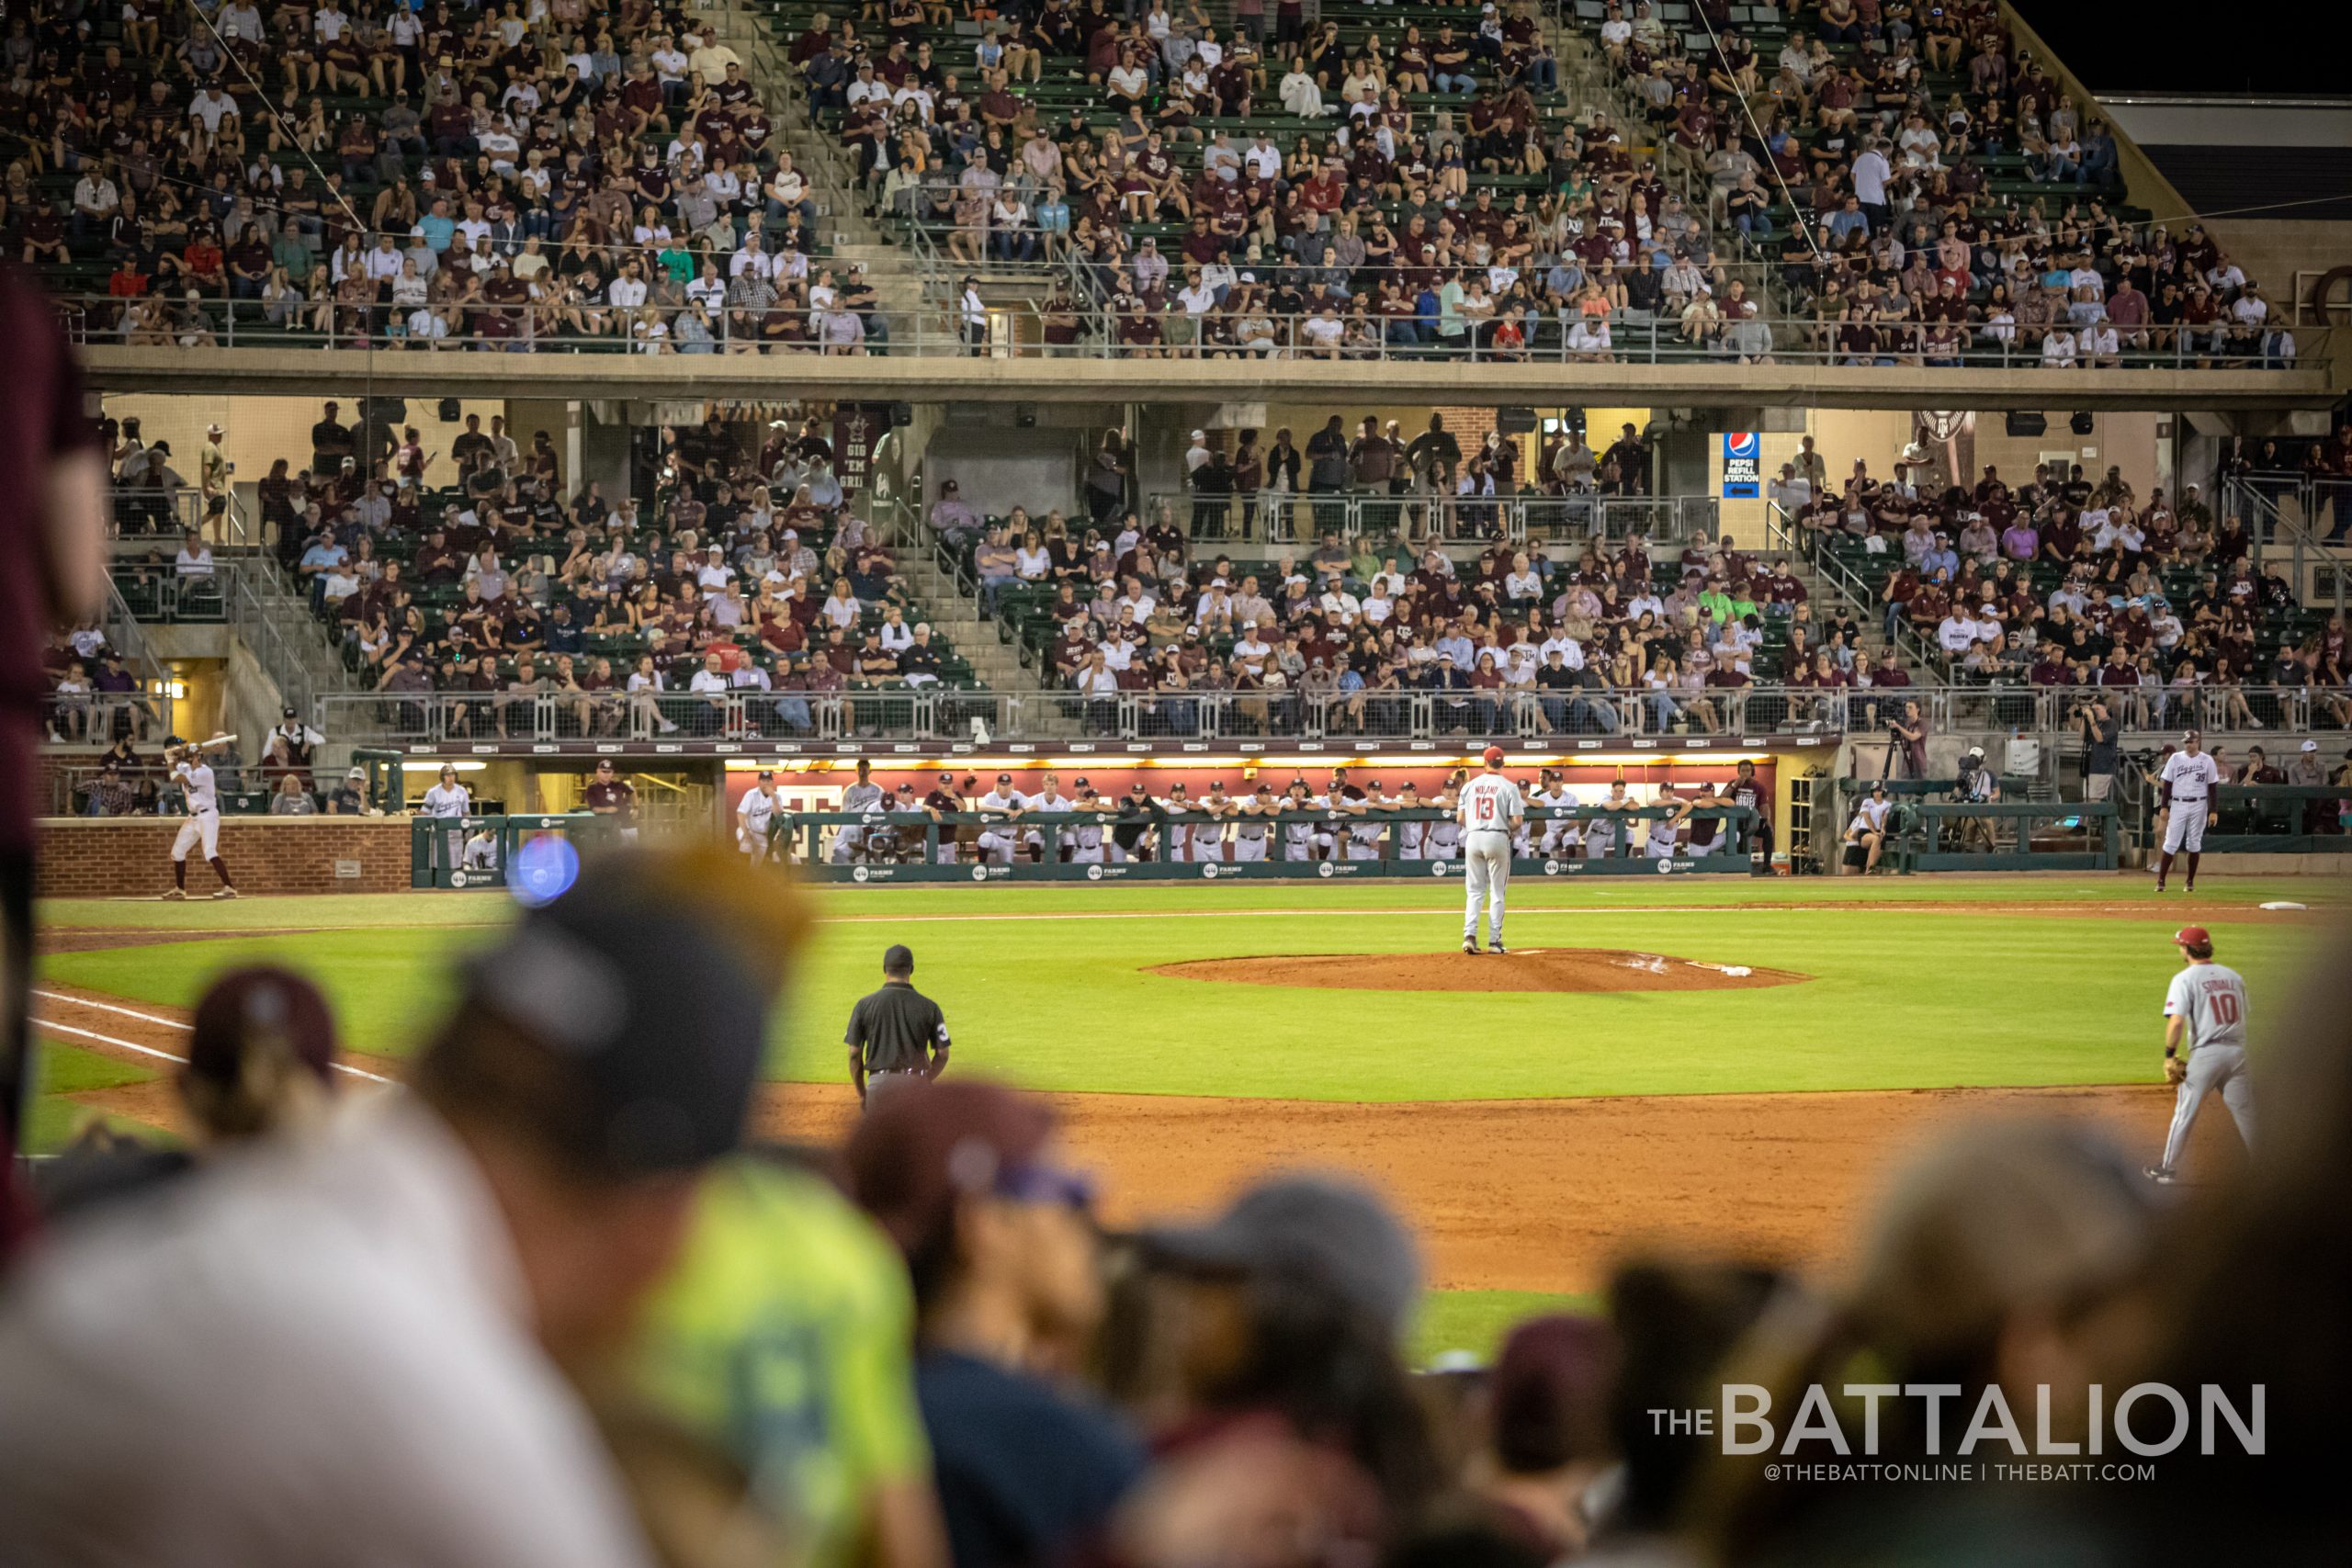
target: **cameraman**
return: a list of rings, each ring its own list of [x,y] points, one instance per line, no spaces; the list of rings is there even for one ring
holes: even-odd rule
[[[2120,765],[2120,721],[2113,714],[2109,697],[2100,691],[2075,710],[2074,719],[2083,737],[2084,798],[2087,803],[2108,800]]]

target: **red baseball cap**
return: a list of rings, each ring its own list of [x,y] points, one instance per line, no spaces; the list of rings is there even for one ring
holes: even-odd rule
[[[2202,926],[2191,925],[2178,929],[2172,940],[2176,945],[2210,954],[2213,945],[2209,931]]]
[[[331,1089],[334,1086],[333,1064],[337,1054],[336,1031],[330,1006],[317,987],[304,976],[276,966],[251,966],[232,970],[217,979],[197,1004],[192,1016],[187,1072],[227,1088],[238,1083],[246,1057],[265,1034],[277,1036],[292,1056]]]
[[[1500,766],[1505,760],[1506,752],[1498,746],[1488,746],[1481,755],[1485,763],[1490,766]]]

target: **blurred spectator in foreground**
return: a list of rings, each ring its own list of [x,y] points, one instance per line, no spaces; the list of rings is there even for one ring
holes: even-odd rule
[[[767,1568],[939,1568],[947,1559],[912,1379],[914,1309],[904,1260],[888,1237],[821,1175],[784,1150],[767,1150],[729,1163],[704,1185],[691,1237],[677,1268],[649,1301],[631,1380],[637,1395],[742,1467],[752,1499],[789,1540],[789,1554]]]
[[[2166,1332],[2160,1350],[2142,1374],[2187,1392],[2211,1382],[2239,1393],[2255,1382],[2267,1388],[2267,1452],[2247,1456],[2224,1438],[2213,1458],[2191,1458],[2193,1487],[2135,1488],[2110,1502],[2143,1563],[2187,1564],[2219,1561],[2323,1563],[2352,1561],[2352,1513],[2332,1482],[2352,1461],[2344,1413],[2352,1398],[2352,1354],[2344,1329],[2352,1317],[2352,1050],[2346,1040],[2352,1011],[2352,964],[2322,963],[2315,980],[2283,1023],[2260,1032],[2253,1062],[2265,1117],[2260,1151],[2217,1192],[2203,1194],[2179,1253],[2168,1263],[2155,1311]],[[2340,930],[2317,953],[2342,954]]]
[[[773,1000],[806,917],[788,887],[718,848],[675,854],[617,854],[591,865],[569,894],[522,917],[506,939],[469,964],[456,1010],[416,1062],[413,1091],[352,1107],[314,1139],[274,1142],[61,1237],[26,1263],[0,1313],[0,1503],[11,1555],[45,1563],[302,1565],[338,1561],[595,1568],[649,1561],[611,1461],[561,1372],[609,1351],[642,1294],[675,1258],[703,1169],[737,1146],[760,1069]]]
[[[212,984],[193,1010],[186,1063],[174,1080],[191,1146],[164,1148],[96,1126],[38,1172],[38,1193],[43,1213],[54,1223],[107,1198],[142,1192],[157,1181],[192,1170],[199,1157],[239,1149],[256,1138],[312,1134],[326,1122],[335,1088],[336,1032],[332,1010],[319,989],[300,975],[265,964],[232,970]]]
[[[1143,1337],[1166,1347],[1154,1359],[1163,1386],[1135,1389],[1165,1417],[1159,1448],[1168,1461],[1121,1526],[1122,1554],[1146,1565],[1245,1559],[1253,1540],[1284,1540],[1278,1563],[1347,1561],[1411,1535],[1445,1480],[1428,1418],[1396,1348],[1421,1292],[1419,1256],[1408,1233],[1379,1200],[1353,1184],[1313,1176],[1278,1177],[1247,1192],[1221,1217],[1200,1229],[1151,1231],[1140,1238],[1140,1258],[1166,1284]]]
[[[1485,1399],[1484,1446],[1470,1461],[1469,1484],[1501,1515],[1504,1528],[1548,1563],[1582,1553],[1592,1533],[1594,1504],[1588,1495],[1614,1462],[1608,1412],[1615,1374],[1616,1348],[1605,1325],[1588,1319],[1555,1314],[1523,1322],[1506,1338],[1494,1367]]]
[[[918,1083],[881,1100],[860,1123],[846,1152],[855,1196],[899,1244],[911,1274],[916,1312],[916,1392],[933,1455],[939,1497],[955,1568],[1019,1568],[1053,1562],[1091,1544],[1143,1468],[1143,1450],[1118,1417],[1059,1385],[1057,1374],[1079,1359],[1103,1312],[1099,1251],[1084,1181],[1056,1164],[1053,1114],[1043,1101],[980,1082]]]
[[[11,371],[0,406],[0,1190],[9,1182],[32,1080],[26,1018],[33,949],[33,865],[37,749],[51,682],[42,660],[52,628],[74,624],[99,612],[107,587],[106,497],[107,452],[86,412],[78,374],[62,332],[40,291],[11,267],[0,267],[0,334],[11,346]],[[7,1191],[0,1190],[0,1261],[9,1255],[12,1238]]]
[[[1863,1402],[1844,1390],[1869,1382],[1948,1386],[1942,1407],[1913,1396],[1883,1401],[1875,1422],[1876,1461],[1928,1464],[1950,1454],[1995,1387],[2020,1426],[2043,1420],[2053,1441],[2086,1442],[2093,1385],[2125,1386],[2157,1331],[2146,1291],[2158,1237],[2155,1189],[2119,1150],[2090,1130],[2058,1122],[1989,1123],[1956,1134],[1898,1178],[1865,1243],[1855,1285],[1841,1302],[1773,1314],[1725,1377],[1766,1387],[1777,1432],[1789,1432],[1811,1385],[1823,1385],[1846,1433],[1865,1433]],[[2119,1565],[2126,1560],[2085,1530],[2073,1487],[1984,1480],[1880,1486],[1766,1474],[1767,1456],[1724,1457],[1712,1479],[1707,1529],[1726,1563],[1912,1564],[2010,1562]],[[2006,1441],[1979,1446],[1979,1461],[2017,1457]],[[1799,1452],[1805,1458],[1835,1458],[1826,1438]]]

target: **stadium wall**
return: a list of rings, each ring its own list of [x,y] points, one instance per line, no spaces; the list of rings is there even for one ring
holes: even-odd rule
[[[220,824],[220,851],[240,892],[250,894],[380,893],[406,890],[410,885],[411,829],[406,817],[358,818],[226,817]],[[53,817],[39,822],[36,890],[40,897],[134,897],[157,896],[171,886],[170,852],[184,818],[76,818]],[[218,881],[192,850],[188,886],[192,897],[208,896]]]

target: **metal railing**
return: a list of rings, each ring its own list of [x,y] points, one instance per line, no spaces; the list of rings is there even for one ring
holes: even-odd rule
[[[1874,590],[1831,550],[1824,547],[1826,534],[1810,534],[1795,525],[1777,502],[1766,500],[1767,545],[1802,558],[1867,624],[1879,625],[1899,655],[1910,664],[1925,670],[1941,670],[1943,659],[1905,620],[1888,616]]]
[[[141,621],[217,623],[228,618],[228,590],[223,576],[216,573],[185,577],[166,568],[157,572],[118,565],[112,574],[114,588],[130,615]]]
[[[912,321],[885,317],[887,335],[870,331],[865,315],[781,306],[754,310],[723,306],[695,321],[692,305],[538,304],[491,307],[452,304],[416,313],[388,305],[305,301],[290,309],[248,299],[121,301],[81,297],[76,341],[191,348],[319,347],[381,351],[678,355],[730,353],[1114,358],[1224,357],[1342,362],[1444,360],[1483,364],[1610,365],[1802,364],[1838,367],[2163,369],[2284,369],[2324,362],[2332,351],[2332,328],[2221,344],[2158,328],[2109,354],[2049,357],[2041,340],[2020,330],[2005,339],[1975,325],[1949,345],[1929,341],[1926,322],[1875,321],[1868,346],[1839,344],[1839,322],[1809,316],[1687,325],[1677,318],[1621,310],[1588,319],[1568,310],[1449,321],[1414,316],[1190,312],[1153,305],[1123,313],[1081,299],[1050,313],[1040,301],[989,304],[986,331],[968,330],[952,302],[916,312]],[[489,317],[503,323],[495,331],[479,330]]]
[[[2210,739],[2222,735],[2262,745],[2264,735],[2295,736],[2352,730],[2352,688],[2259,685],[2041,686],[2003,682],[1923,689],[1934,729],[1940,731],[2064,734],[2094,696],[2105,695],[2127,735],[2177,739],[2179,732],[2196,728]]]
[[[127,537],[164,536],[192,532],[206,533],[208,498],[199,486],[186,484],[165,486],[118,484],[110,490],[108,498],[117,535]],[[232,497],[223,492],[229,503],[223,515],[228,521],[220,537],[207,537],[210,545],[243,543],[243,521]]]
[[[957,741],[972,738],[976,721],[993,738],[1260,740],[1291,739],[1602,740],[1611,738],[1820,736],[1880,729],[1915,692],[1772,686],[1562,691],[1367,689],[1354,693],[1179,688],[1088,694],[1068,690],[1020,694],[904,686],[829,691],[734,689],[720,694],[539,688],[537,673],[526,687],[480,692],[379,692],[318,695],[308,705],[312,724],[335,743],[499,747],[511,744],[592,749],[602,742],[722,752],[764,743],[888,739]]]
[[[1155,492],[1146,497],[1147,520],[1166,515],[1186,530],[1193,544],[1311,545],[1326,532],[1351,540],[1364,537],[1434,545],[1481,544],[1501,539],[1539,543],[1615,545],[1638,535],[1656,540],[1680,539],[1702,528],[1713,538],[1719,526],[1720,504],[1713,496],[1616,496],[1589,492],[1558,495],[1526,490],[1506,495],[1445,495],[1415,489],[1390,493],[1351,491]]]
[[[117,693],[53,694],[44,704],[43,720],[47,735],[57,744],[110,744],[119,738],[139,742],[158,739],[172,730],[173,701],[167,690]]]

